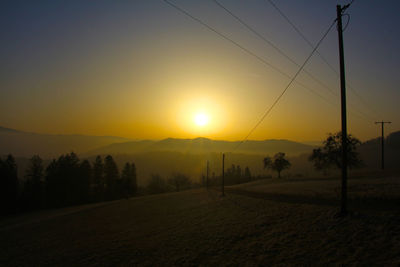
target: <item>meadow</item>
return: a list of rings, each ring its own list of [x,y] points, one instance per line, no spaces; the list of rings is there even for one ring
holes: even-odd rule
[[[108,266],[112,265],[123,266],[205,266],[314,265],[398,266],[400,262],[400,177],[391,174],[383,176],[376,172],[373,177],[360,174],[349,180],[349,202],[350,212],[347,217],[337,216],[339,183],[339,178],[311,179],[267,179],[245,184],[227,187],[223,198],[217,188],[201,189],[132,198],[60,209],[35,212],[3,218],[0,222],[1,247],[0,256],[2,266]]]

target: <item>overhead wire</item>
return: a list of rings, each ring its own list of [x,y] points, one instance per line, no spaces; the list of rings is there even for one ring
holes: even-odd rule
[[[274,105],[275,106],[279,100],[283,95],[295,79],[291,77],[287,74],[282,71],[278,68],[272,65],[268,62],[251,51],[238,43],[227,36],[221,33],[201,20],[192,15],[188,12],[175,4],[167,0],[163,0],[163,1],[177,10],[182,13],[199,23],[211,31],[215,33],[224,39],[230,42],[263,63],[264,64],[272,68],[288,78],[292,78],[289,84],[281,94],[279,98]],[[330,103],[330,101],[306,86],[298,82],[297,83],[299,84],[303,87],[309,90],[315,94],[329,103]],[[302,66],[297,73],[295,77],[301,72],[301,69],[305,66]],[[305,65],[311,56],[310,54],[310,56],[307,60],[303,65]],[[332,27],[334,23],[333,23],[331,27],[330,28]],[[263,119],[264,119],[266,115],[265,115]]]
[[[258,37],[266,43],[272,47],[279,53],[295,65],[299,67],[301,66],[276,45],[272,41],[268,40],[265,36],[261,34],[242,19],[228,8],[221,3],[217,0],[212,0],[215,4],[221,8],[241,24]],[[326,89],[333,95],[336,97],[340,97],[331,88],[318,79],[308,71],[304,68],[303,71],[305,73],[315,81],[321,85]],[[354,109],[355,114],[359,115],[363,118],[370,117],[358,109]],[[311,92],[318,96],[326,102],[332,105],[335,105],[322,96],[316,92],[312,90]],[[350,16],[348,20],[346,28],[350,20]],[[308,90],[310,88],[304,87]]]
[[[300,30],[283,12],[272,0],[263,0],[266,2],[268,1],[277,11],[292,27],[300,36],[312,49],[314,46],[314,45]],[[337,70],[333,67],[323,55],[317,50],[316,52],[319,56],[334,72],[338,74]]]
[[[194,16],[187,11],[175,4],[168,0],[163,0],[163,1],[177,10],[208,29],[236,46],[242,50],[255,58],[259,61],[268,66],[287,78],[291,79],[292,77],[277,67],[273,65],[264,59],[242,45],[217,30],[206,23],[200,19]],[[324,97],[307,86],[298,81],[295,82],[307,90],[308,90],[326,102],[334,106],[334,104],[330,101]],[[360,115],[365,117],[366,115],[360,111],[357,112],[361,114]],[[313,51],[318,53],[318,50]],[[299,73],[295,76],[297,77]],[[249,137],[247,136],[246,140]],[[310,43],[312,46],[311,42]]]
[[[242,141],[240,141],[236,148],[235,147],[234,152],[240,145],[246,141],[249,137],[258,127],[268,115],[280,100],[295,80],[299,74],[311,58],[319,46],[328,34],[332,28],[336,23],[336,20],[334,20],[317,44],[313,49],[309,55],[300,67],[296,73],[291,79],[290,81],[281,93],[267,110],[256,124],[249,132]]]
[[[174,3],[168,0],[162,0],[166,3],[188,17],[200,24],[209,30],[213,32],[222,38],[236,46],[259,61],[263,64],[271,68],[285,77],[290,80],[293,77],[286,73],[279,68],[273,65],[266,60],[237,42],[231,38],[224,34],[219,31],[200,19],[196,17],[190,13]],[[296,81],[297,84],[311,92],[328,103],[332,104],[332,102],[327,99],[323,96],[304,84],[298,81]]]
[[[212,0],[214,3],[226,12],[235,19],[241,24],[258,37],[266,43],[275,49],[276,51],[298,67],[300,67],[300,65],[270,40],[268,40],[265,36],[261,34],[242,19],[228,8],[221,3],[217,0]],[[318,79],[308,71],[304,67],[303,72],[305,73],[315,81],[321,85],[326,89],[333,95],[336,97],[340,97],[331,88]],[[362,118],[368,117],[369,116],[358,109],[355,109],[354,113]],[[322,96],[316,92],[312,90],[311,92],[318,96],[326,102],[332,105],[335,105]],[[348,24],[350,19],[349,17],[346,28]],[[308,90],[310,88],[304,87]]]
[[[187,11],[175,4],[168,0],[162,0],[166,3],[174,8],[192,19],[197,22],[224,39],[230,42],[239,48],[252,56],[257,59],[264,64],[270,67],[284,76],[290,79],[290,75],[282,71],[282,70],[271,64],[264,59],[242,45],[230,38],[226,35],[220,32],[206,23],[204,22],[200,19],[194,16]]]
[[[285,56],[291,61],[300,67],[294,76],[290,80],[288,84],[281,93],[271,106],[269,107],[261,118],[257,123],[250,131],[247,136],[243,139],[233,151],[235,151],[242,143],[246,141],[249,137],[278,103],[283,96],[296,79],[315,52],[317,52],[322,58],[322,55],[316,50],[328,34],[337,21],[335,19],[328,29],[319,41],[315,47],[312,46],[311,42],[307,42],[313,47],[312,51],[301,66],[288,58],[290,57]],[[232,43],[244,51],[278,72],[287,77],[291,77],[289,75],[279,69],[268,62],[264,59],[253,52],[227,36],[221,33],[201,20],[190,14],[190,13],[171,2],[167,0],[162,0],[166,3],[197,22],[218,35],[224,39]],[[296,82],[305,88],[311,91],[323,99],[326,100],[326,99],[306,86],[298,82]],[[277,51],[282,51],[274,45],[271,46],[276,47]],[[238,204],[235,200],[235,204],[238,205]],[[327,65],[329,63],[326,61]],[[335,69],[332,67],[333,71]],[[331,101],[327,101],[328,103]]]
[[[213,2],[221,8],[245,27],[259,38],[272,47],[280,54],[292,63],[298,67],[300,67],[300,64],[299,64],[292,58],[288,55],[281,49],[271,41],[267,39],[264,35],[261,34],[242,19],[225,6],[220,2],[217,0],[213,0]],[[313,80],[329,91],[333,95],[338,97],[338,94],[333,91],[330,87],[317,78],[311,73],[305,69],[303,69],[304,74],[305,73]]]
[[[343,31],[344,33],[347,28],[350,22],[350,18],[351,18],[349,14],[346,13],[341,16],[346,16],[347,17],[347,21],[345,25],[346,26],[344,26],[342,31]]]
[[[310,47],[314,47],[313,43],[305,36],[302,32],[290,19],[273,1],[274,0],[264,0],[264,2],[268,2],[284,19]],[[378,112],[370,105],[365,101],[353,86],[348,82],[346,82],[351,92],[358,98],[360,103],[361,103],[377,117],[377,115],[382,115]],[[336,69],[317,49],[316,53],[320,58],[336,75],[338,77],[340,76],[339,72]],[[355,0],[353,0],[346,6],[348,7],[352,5],[354,1]]]
[[[252,56],[265,65],[273,69],[290,80],[290,82],[285,90],[277,99],[278,101],[295,80],[295,79],[277,67],[273,65],[258,55],[224,34],[220,32],[200,19],[191,14],[187,11],[175,4],[168,0],[162,0],[166,3],[177,10],[190,18],[205,27],[219,36],[233,44],[245,52]],[[296,81],[297,84],[308,90],[329,104],[335,107],[335,104],[307,86],[298,81]],[[259,125],[261,122],[260,120],[256,125],[246,137],[234,150],[244,142]],[[304,66],[300,66],[299,70],[296,74],[296,78],[302,70]],[[272,109],[268,109],[264,112],[267,116]],[[273,108],[277,103],[276,101],[271,107]],[[330,28],[333,26],[335,22],[333,22]],[[312,57],[310,56],[305,63]],[[314,52],[318,51],[313,49]],[[265,118],[263,116],[262,120]]]

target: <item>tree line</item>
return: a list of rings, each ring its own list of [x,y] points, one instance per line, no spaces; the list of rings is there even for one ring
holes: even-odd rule
[[[23,179],[19,179],[17,173],[17,165],[13,156],[9,155],[4,158],[0,158],[0,215],[10,214],[18,212],[47,208],[56,208],[101,201],[117,199],[136,195],[137,190],[136,167],[134,163],[126,162],[120,174],[116,163],[111,155],[104,156],[104,160],[100,155],[96,157],[93,163],[86,160],[80,160],[76,154],[72,153],[61,155],[58,159],[54,159],[45,167],[42,159],[36,155],[31,158]]]
[[[120,174],[112,155],[108,155],[104,157],[97,156],[92,163],[86,159],[81,161],[74,152],[60,156],[58,159],[54,159],[45,167],[42,159],[36,155],[31,158],[23,179],[18,178],[16,161],[12,155],[0,158],[0,215],[45,208],[55,208],[134,196],[138,190],[136,175],[136,167],[134,163],[126,162]],[[327,139],[323,143],[323,147],[314,149],[309,159],[313,164],[315,169],[321,171],[325,174],[332,168],[341,168],[341,133],[329,134]],[[145,192],[151,194],[183,190],[199,186],[198,184],[193,184],[189,177],[179,173],[175,173],[167,180],[157,174],[153,174],[146,187]],[[248,182],[253,180],[250,170],[247,166],[243,171],[240,165],[233,165],[225,171],[225,184],[230,185]],[[291,164],[285,157],[285,153],[280,152],[272,157],[266,156],[263,161],[264,167],[276,171],[279,178],[283,170],[290,168]],[[349,168],[361,167],[362,163],[356,150],[361,141],[350,135],[347,137],[348,161]],[[213,173],[208,181],[208,185],[220,185],[221,177]],[[201,181],[205,187],[206,182],[203,174]]]
[[[170,178],[165,178],[158,174],[152,174],[145,189],[148,194],[154,194],[177,191],[176,192],[202,186],[204,187],[209,186],[219,186],[221,183],[222,176],[216,176],[214,171],[208,179],[208,183],[206,180],[206,176],[202,173],[200,183],[195,183],[187,176],[181,173],[176,173],[172,174]],[[244,183],[249,182],[253,180],[249,167],[245,167],[244,172],[239,165],[232,164],[225,172],[224,176],[226,185],[230,185]]]
[[[175,191],[177,192],[188,189],[198,187],[200,184],[195,184],[191,181],[189,177],[181,173],[174,173],[171,177],[167,179],[163,177],[158,174],[152,174],[148,183],[146,187],[146,192],[149,194],[156,194]]]
[[[241,166],[238,164],[232,164],[231,166],[227,168],[224,172],[224,183],[227,185],[231,185],[244,183],[249,182],[255,179],[252,175],[249,167],[247,165],[243,170]],[[201,178],[201,182],[203,186],[217,186],[221,185],[222,175],[217,175],[213,171],[207,181],[207,177],[203,174]]]
[[[312,163],[315,170],[320,171],[326,176],[330,169],[341,169],[342,165],[342,135],[340,131],[336,133],[329,133],[327,139],[323,141],[323,146],[319,148],[314,149],[308,159]],[[347,164],[350,169],[362,167],[363,163],[357,151],[357,147],[361,144],[360,140],[350,134],[347,137]],[[265,168],[273,170],[277,172],[279,178],[281,178],[281,172],[286,169],[290,168],[291,164],[285,157],[285,153],[280,152],[271,157],[268,156],[263,159],[264,167]]]

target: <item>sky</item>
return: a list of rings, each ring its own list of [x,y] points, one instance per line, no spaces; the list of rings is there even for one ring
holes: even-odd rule
[[[226,8],[253,28],[266,42],[250,31],[212,0],[169,0],[237,44],[236,45],[172,7],[162,0],[130,1],[1,1],[0,17],[0,126],[31,132],[58,134],[112,135],[135,139],[192,138],[200,136],[214,139],[243,140],[283,91],[313,49],[267,0],[217,0]],[[350,133],[362,140],[379,137],[381,127],[373,122],[383,120],[393,122],[385,128],[387,134],[400,129],[399,84],[400,45],[399,22],[400,1],[355,0],[343,15],[348,111],[348,128]],[[298,141],[312,141],[325,139],[326,133],[340,131],[340,91],[337,30],[334,26],[296,79],[272,110],[248,138],[253,140],[276,139],[288,139]],[[317,1],[273,0],[276,5],[314,46],[336,18],[336,6],[349,1]],[[199,124],[198,117],[204,118]]]

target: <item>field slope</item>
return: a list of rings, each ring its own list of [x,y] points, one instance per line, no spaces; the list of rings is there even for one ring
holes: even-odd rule
[[[362,266],[377,265],[396,266],[400,264],[400,214],[398,206],[391,206],[384,209],[365,207],[361,209],[354,208],[351,214],[345,218],[336,217],[337,208],[334,203],[325,204],[314,197],[317,201],[299,202],[270,197],[272,193],[278,194],[278,188],[272,192],[266,192],[268,187],[261,182],[260,190],[254,190],[255,184],[228,188],[226,197],[222,198],[217,191],[200,189],[182,192],[134,198],[111,202],[29,214],[6,218],[0,221],[1,248],[0,255],[2,266],[47,266],[128,265],[150,266],[193,265],[213,266],[236,265],[242,266],[271,265],[325,265],[358,264]],[[292,181],[290,186],[301,188],[307,187],[307,181]],[[291,192],[283,190],[280,195],[290,196]],[[279,188],[279,182],[275,182],[275,186]]]

